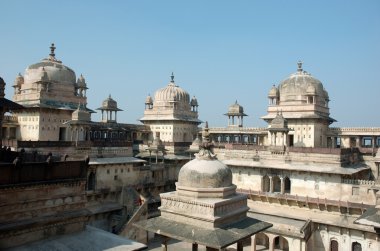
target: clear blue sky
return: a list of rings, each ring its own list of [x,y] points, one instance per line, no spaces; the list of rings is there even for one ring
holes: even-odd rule
[[[13,81],[19,72],[23,73],[27,66],[40,60],[48,55],[51,41],[56,44],[56,57],[76,72],[78,77],[82,72],[88,82],[88,107],[94,109],[99,107],[102,101],[111,94],[123,111],[118,114],[118,122],[135,123],[143,116],[145,96],[167,85],[172,70],[178,85],[197,97],[199,102],[200,120],[209,121],[210,126],[225,126],[228,120],[223,115],[231,104],[238,100],[249,116],[245,121],[245,126],[266,126],[259,117],[266,114],[268,92],[273,84],[277,84],[296,70],[296,62],[301,59],[304,63],[304,69],[320,80],[330,95],[331,116],[339,121],[332,126],[380,126],[380,18],[380,1],[222,1],[216,0],[162,1],[79,1],[75,0],[55,1],[38,1],[0,0],[0,74],[7,83],[7,97],[11,99],[13,94]],[[91,115],[96,122],[101,118],[99,113]]]

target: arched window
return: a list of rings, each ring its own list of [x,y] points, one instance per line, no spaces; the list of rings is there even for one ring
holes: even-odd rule
[[[268,236],[263,233],[257,233],[255,239],[256,237],[256,250],[270,249],[269,248],[269,240]]]
[[[262,180],[262,191],[265,192],[270,192],[270,180],[268,176],[266,175],[265,175]]]
[[[289,251],[289,247],[287,239],[285,239],[285,238],[281,236],[277,236],[274,240],[274,249],[278,250]]]
[[[362,251],[362,248],[361,244],[357,242],[353,242],[352,245],[352,251]]]
[[[291,182],[289,178],[287,177],[285,177],[284,180],[284,191],[285,193],[289,193],[290,195],[291,191]]]
[[[331,240],[330,245],[330,251],[338,251],[339,249],[339,245],[337,240]]]
[[[275,192],[280,193],[281,191],[281,180],[278,176],[274,176],[272,180],[273,184],[273,192]]]

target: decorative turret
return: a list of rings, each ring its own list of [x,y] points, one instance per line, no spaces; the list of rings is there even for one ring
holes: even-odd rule
[[[86,91],[88,88],[87,89],[87,84],[85,80],[85,79],[82,74],[81,74],[77,81],[77,88],[78,92],[77,95],[79,95],[81,97],[86,97]]]
[[[117,106],[117,102],[116,101],[112,99],[111,95],[109,95],[109,97],[105,100],[102,103],[102,107],[96,109],[101,111],[101,121],[104,122],[109,123],[111,122],[116,123],[117,121],[117,111],[123,111],[123,110],[118,108]],[[106,116],[104,116],[104,111],[105,113]],[[114,113],[114,118],[113,116]]]
[[[145,109],[152,109],[153,107],[153,100],[151,96],[150,95],[149,93],[145,100]]]
[[[279,102],[279,93],[278,89],[274,84],[268,94],[269,101],[269,105],[277,105]]]
[[[230,106],[227,113],[223,115],[229,116],[228,117],[229,121],[228,122],[228,126],[235,127],[243,127],[243,117],[246,116],[247,116],[244,112],[244,108],[240,105],[238,103],[236,99],[235,103]],[[237,121],[235,121],[235,117],[237,117]]]
[[[193,112],[198,112],[198,102],[195,96],[194,95],[190,102],[190,105]]]

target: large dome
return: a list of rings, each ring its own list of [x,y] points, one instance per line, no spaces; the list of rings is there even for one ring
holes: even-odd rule
[[[281,82],[278,88],[279,93],[280,97],[280,102],[289,101],[302,100],[305,96],[309,95],[313,95],[317,96],[322,100],[328,99],[328,95],[323,86],[321,82],[310,74],[302,69],[302,64],[300,61],[298,64],[298,68],[297,72],[291,75],[286,79]]]
[[[198,158],[189,162],[182,167],[179,173],[178,180],[178,186],[181,186],[195,188],[219,188],[228,187],[232,186],[232,173],[230,169],[224,164],[218,160],[214,159],[198,159]]]
[[[55,50],[54,43],[51,47],[51,52],[48,58],[46,58],[37,63],[31,65],[26,68],[24,78],[24,83],[33,83],[41,80],[41,71],[45,71],[47,75],[48,81],[58,83],[64,83],[71,84],[75,85],[76,81],[76,76],[74,71],[55,58],[54,50]]]
[[[171,80],[167,86],[158,90],[155,94],[154,99],[155,102],[169,102],[176,101],[185,103],[189,104],[190,102],[189,94],[184,90],[175,84],[174,80],[174,76],[172,74],[171,79]]]

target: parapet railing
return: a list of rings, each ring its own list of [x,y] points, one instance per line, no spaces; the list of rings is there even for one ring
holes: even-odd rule
[[[342,179],[342,181],[341,182],[345,184],[362,185],[368,185],[372,186],[375,185],[375,181],[371,180],[352,179]]]
[[[85,179],[87,170],[87,163],[84,161],[60,161],[51,163],[47,162],[37,162],[19,163],[17,162],[13,164],[0,164],[0,186],[5,185],[12,185],[25,183],[42,182],[50,182],[62,180],[73,179]]]

